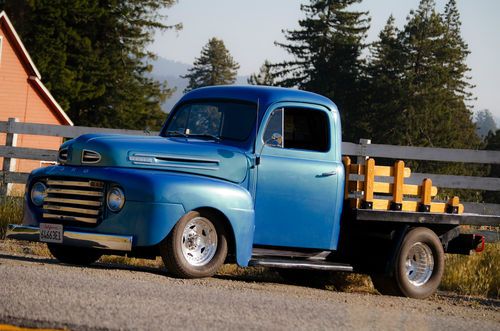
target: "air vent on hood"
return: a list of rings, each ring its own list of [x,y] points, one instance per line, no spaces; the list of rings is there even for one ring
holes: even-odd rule
[[[89,164],[94,163],[98,163],[101,159],[101,155],[98,153],[94,151],[88,150],[83,150],[82,155],[82,163]]]
[[[66,148],[64,149],[60,149],[58,153],[58,162],[62,164],[66,163],[68,158],[68,149]]]

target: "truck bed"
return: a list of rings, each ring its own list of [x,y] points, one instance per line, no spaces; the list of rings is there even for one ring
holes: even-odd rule
[[[461,225],[488,226],[500,226],[500,215],[484,215],[468,213],[457,214],[441,213],[419,212],[394,211],[390,210],[357,209],[352,209],[350,218],[359,221],[395,222],[426,224],[438,224]]]

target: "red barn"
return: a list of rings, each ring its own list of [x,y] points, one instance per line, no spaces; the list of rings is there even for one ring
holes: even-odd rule
[[[5,12],[0,12],[0,121],[5,121],[12,116],[23,122],[63,125],[74,125],[69,118],[41,81],[41,76]],[[61,137],[52,137],[28,135],[17,135],[14,139],[14,146],[57,150],[62,141]],[[13,160],[10,167],[10,171],[29,172],[33,169],[44,165],[44,161],[22,160]],[[5,134],[0,133],[0,144],[5,144]],[[0,158],[0,170],[2,167],[2,158]]]

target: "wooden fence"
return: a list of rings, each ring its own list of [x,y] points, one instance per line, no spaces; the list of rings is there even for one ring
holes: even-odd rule
[[[342,143],[343,154],[359,158],[356,163],[362,163],[368,157],[402,160],[420,160],[467,163],[489,165],[500,164],[500,151],[472,150],[400,146],[375,144],[371,144],[369,140],[361,139],[359,144],[347,142]],[[7,121],[0,122],[0,133],[6,133],[6,146],[0,146],[0,157],[4,157],[3,169],[10,169],[11,159],[27,159],[45,161],[57,161],[57,150],[52,150],[17,147],[13,146],[14,134],[21,134],[51,136],[73,138],[86,133],[104,133],[142,135],[157,135],[159,132],[148,132],[132,130],[125,130],[85,127],[77,127],[27,123],[21,123],[12,118]],[[413,173],[408,184],[420,184],[424,178],[431,178],[433,185],[442,188],[464,189],[494,191],[500,191],[500,178],[464,176],[429,174],[425,173]],[[500,204],[474,203],[464,202],[465,212],[495,215],[500,215]],[[6,183],[25,183],[29,174],[6,171],[0,171],[0,179],[3,184],[1,194],[5,194]],[[383,177],[376,179],[384,182]]]

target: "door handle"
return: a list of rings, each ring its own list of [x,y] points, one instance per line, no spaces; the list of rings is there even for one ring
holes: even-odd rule
[[[332,176],[337,174],[337,171],[335,170],[333,170],[329,172],[325,172],[320,175],[321,177],[325,177]]]

